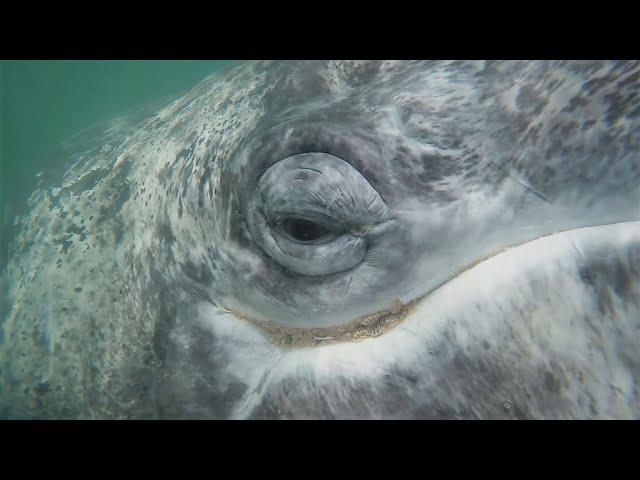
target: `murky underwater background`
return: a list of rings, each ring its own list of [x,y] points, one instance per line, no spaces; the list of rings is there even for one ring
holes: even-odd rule
[[[63,168],[68,159],[64,154],[63,143],[81,131],[117,116],[156,106],[177,97],[208,75],[232,63],[226,60],[155,61],[55,60],[31,61],[0,61],[0,268],[6,266],[8,245],[15,215],[24,212],[28,197],[38,184],[39,172]]]

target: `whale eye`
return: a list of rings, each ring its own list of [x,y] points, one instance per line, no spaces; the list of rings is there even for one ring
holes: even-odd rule
[[[306,219],[296,218],[287,218],[280,224],[284,233],[294,240],[303,243],[322,243],[332,240],[335,236],[335,232],[324,227],[318,223]]]
[[[256,244],[270,257],[284,267],[298,274],[312,276],[330,275],[351,269],[363,261],[367,252],[367,229],[386,220],[389,211],[377,192],[357,170],[343,160],[325,153],[307,153],[286,158],[267,169],[261,177],[248,204],[246,218],[249,231]]]

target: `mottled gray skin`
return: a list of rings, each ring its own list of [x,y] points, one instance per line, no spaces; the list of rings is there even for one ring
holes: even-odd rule
[[[435,313],[407,319],[406,327],[363,342],[285,351],[276,347],[239,316],[301,328],[342,325],[359,316],[385,309],[397,298],[407,303],[450,281],[451,286],[464,270],[508,247],[566,230],[640,220],[640,62],[483,62],[314,62],[245,63],[206,79],[186,95],[140,123],[115,121],[92,147],[76,154],[62,181],[33,194],[30,213],[22,219],[6,271],[9,305],[0,346],[0,416],[12,418],[623,418],[640,416],[638,340],[640,330],[640,241],[581,236],[575,257],[561,249],[545,255],[505,283],[487,279],[488,291],[461,290],[425,300]],[[350,190],[354,202],[334,203],[367,246],[357,264],[331,274],[300,275],[294,260],[284,265],[266,252],[248,219],[264,173],[283,159],[313,152],[329,154],[350,164],[381,198],[377,230],[350,212],[367,186]],[[282,201],[290,206],[303,202],[296,192]]]

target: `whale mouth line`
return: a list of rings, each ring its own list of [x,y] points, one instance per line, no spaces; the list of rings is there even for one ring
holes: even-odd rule
[[[310,328],[296,327],[289,326],[272,321],[260,320],[252,318],[230,309],[224,309],[240,320],[248,322],[259,329],[271,343],[284,350],[310,348],[332,344],[352,342],[360,342],[370,338],[379,337],[392,330],[406,319],[423,302],[444,286],[457,278],[482,264],[515,248],[523,247],[539,240],[561,235],[576,231],[594,228],[611,226],[636,222],[635,220],[612,223],[592,225],[561,230],[507,246],[481,258],[463,268],[447,279],[424,294],[403,303],[398,299],[394,300],[391,307],[358,317],[344,324],[335,326]],[[580,256],[583,255],[572,242],[573,247]]]
[[[308,348],[337,343],[358,342],[371,338],[378,337],[389,331],[402,322],[426,296],[422,296],[404,303],[397,298],[389,308],[358,317],[342,325],[327,327],[306,328],[289,326],[270,321],[258,320],[229,309],[226,310],[239,319],[248,322],[258,328],[268,339],[272,343],[283,349]]]

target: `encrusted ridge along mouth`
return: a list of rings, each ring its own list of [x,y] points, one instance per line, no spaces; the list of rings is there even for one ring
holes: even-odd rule
[[[399,299],[395,300],[390,308],[359,317],[346,324],[332,327],[306,328],[285,326],[271,321],[263,321],[250,318],[235,312],[231,312],[237,317],[250,323],[260,329],[272,343],[284,349],[306,348],[338,343],[363,341],[368,338],[378,337],[392,329],[405,319],[422,299],[421,297],[403,304]]]

